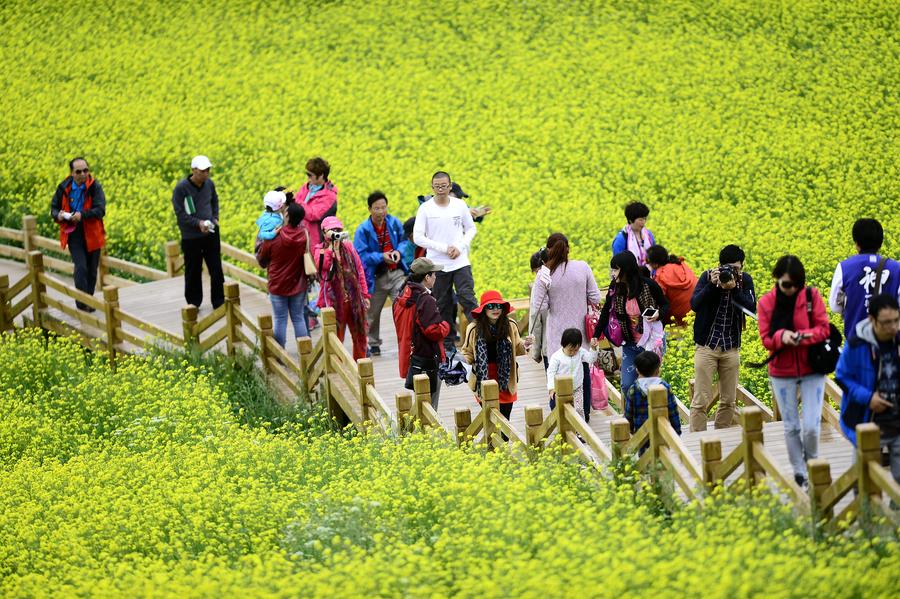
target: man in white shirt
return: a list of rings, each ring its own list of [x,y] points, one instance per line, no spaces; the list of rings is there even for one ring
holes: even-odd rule
[[[419,206],[413,231],[413,240],[416,245],[426,249],[426,257],[437,265],[443,266],[443,270],[437,273],[437,279],[431,293],[436,298],[442,318],[446,321],[455,322],[454,313],[453,288],[467,318],[471,321],[471,310],[478,306],[474,292],[474,285],[468,251],[476,231],[469,209],[463,200],[451,196],[451,180],[449,174],[440,170],[432,176],[433,197]],[[443,344],[449,349],[453,347],[454,331],[450,331]]]

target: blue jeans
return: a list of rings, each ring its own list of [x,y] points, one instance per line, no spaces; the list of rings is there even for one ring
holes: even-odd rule
[[[807,476],[807,460],[818,457],[818,447],[825,381],[825,375],[812,374],[801,377],[769,377],[783,422],[784,433],[790,462],[795,475]],[[802,416],[799,411],[798,396],[798,388],[803,409]]]
[[[308,331],[304,308],[306,303],[306,293],[302,292],[292,296],[281,296],[273,294],[269,295],[273,311],[273,334],[277,343],[284,348],[288,316],[289,314],[294,330],[295,338],[308,336]]]
[[[635,357],[645,350],[634,343],[625,343],[622,347],[621,382],[621,391],[623,399],[628,388],[635,382],[638,377],[634,363]]]

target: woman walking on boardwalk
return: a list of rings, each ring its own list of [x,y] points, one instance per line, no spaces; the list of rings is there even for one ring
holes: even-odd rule
[[[586,262],[578,260],[569,260],[570,247],[567,237],[561,233],[554,233],[548,237],[546,246],[543,250],[544,260],[536,276],[531,297],[530,308],[533,313],[546,312],[546,327],[544,335],[546,342],[546,355],[551,355],[561,348],[560,341],[564,330],[574,328],[582,332],[582,347],[587,350],[591,331],[587,331],[585,322],[589,306],[596,306],[600,300],[600,292],[590,267]],[[590,420],[590,399],[591,395],[589,365],[584,362],[584,412],[586,421]]]

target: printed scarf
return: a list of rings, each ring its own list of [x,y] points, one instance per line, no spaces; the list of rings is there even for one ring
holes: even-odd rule
[[[653,243],[650,237],[649,231],[646,227],[642,228],[640,239],[634,232],[631,226],[627,225],[623,230],[626,236],[627,250],[633,253],[637,257],[638,266],[642,266],[646,264],[647,260],[647,250]]]
[[[503,391],[508,391],[512,357],[512,345],[508,334],[497,339],[497,363],[498,367],[497,380],[499,388]],[[475,360],[474,369],[476,376],[476,392],[481,394],[481,382],[489,379],[488,356],[488,350],[487,341],[481,337],[477,337],[475,345]],[[496,328],[491,324],[491,332],[496,335]]]
[[[356,262],[350,242],[342,242],[339,247],[340,253],[340,260],[335,256],[325,282],[328,304],[335,309],[337,321],[348,325],[354,334],[365,334],[367,330],[366,312],[363,294],[360,288]]]
[[[627,343],[636,343],[635,332],[639,334],[643,334],[643,320],[639,315],[635,324],[626,312],[626,303],[628,300],[628,295],[624,288],[624,283],[621,288],[614,296],[615,302],[614,307],[616,316],[622,325],[623,340]],[[640,314],[648,307],[659,309],[650,292],[649,286],[642,278],[641,283],[641,289],[637,297]]]

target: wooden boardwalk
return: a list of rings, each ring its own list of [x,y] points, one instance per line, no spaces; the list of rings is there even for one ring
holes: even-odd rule
[[[176,277],[123,287],[119,291],[119,302],[123,311],[133,314],[176,337],[182,336],[183,277]],[[375,388],[391,407],[395,395],[404,390],[397,366],[397,344],[390,306],[381,311],[382,356],[373,357]],[[511,414],[510,423],[519,430],[525,430],[525,407],[540,406],[546,419],[550,414],[545,373],[542,365],[522,355],[518,360],[520,374],[518,400]],[[843,472],[853,461],[853,448],[840,432],[823,421],[819,455],[830,463],[835,472]],[[478,407],[466,383],[455,387],[443,386],[437,413],[446,430],[454,430],[454,412],[460,408],[468,408],[477,413]],[[716,437],[721,440],[723,452],[728,453],[741,442],[741,427],[719,430],[711,429],[702,433],[690,433],[685,421],[682,438],[685,446],[699,461],[701,439]],[[785,445],[782,422],[777,421],[764,424],[765,445],[775,459],[780,470],[788,479],[792,475]],[[240,284],[240,303],[242,310],[254,319],[272,312],[267,295],[252,287]],[[589,426],[605,444],[611,445],[610,421],[620,416],[616,414],[593,412]],[[27,266],[17,261],[0,260],[0,275],[7,274],[12,282],[28,274]],[[293,356],[297,356],[296,342],[291,337],[289,324],[287,350]],[[200,319],[212,312],[207,295],[198,315]],[[47,292],[61,301],[72,303],[71,299],[51,289]],[[73,319],[51,308],[51,316],[64,321]],[[130,326],[128,331],[137,336],[147,336],[144,332]],[[320,326],[311,334],[315,341],[321,334]],[[51,275],[72,284],[66,275]],[[208,294],[208,281],[204,281],[204,291]],[[350,347],[349,337],[344,345]]]

